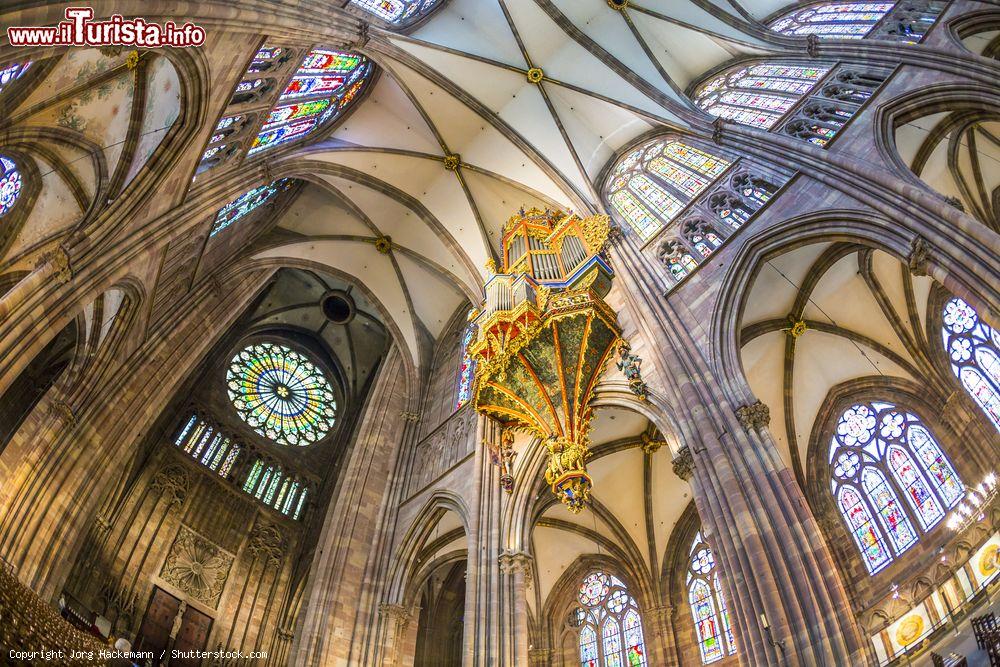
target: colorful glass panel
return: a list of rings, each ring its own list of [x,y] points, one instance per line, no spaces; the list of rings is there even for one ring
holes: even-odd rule
[[[351,0],[352,5],[372,14],[389,23],[396,25],[402,25],[411,22],[433,10],[440,0]]]
[[[890,562],[892,558],[884,542],[881,531],[876,525],[869,510],[857,490],[850,486],[842,486],[839,493],[838,502],[840,509],[871,574],[875,573]]]
[[[658,139],[643,145],[629,153],[616,165],[608,179],[607,190],[611,207],[644,241],[650,239],[729,167],[730,162],[675,140]]]
[[[890,469],[893,473],[898,484],[902,487],[904,496],[907,498],[923,529],[926,530],[932,527],[944,516],[944,512],[940,504],[931,491],[919,470],[908,452],[898,445],[890,445],[887,451],[887,456]]]
[[[23,183],[21,175],[13,161],[5,156],[0,156],[0,216],[7,214],[14,206],[21,193]]]
[[[584,625],[580,632],[579,643],[581,662],[581,667],[597,667],[598,659],[597,634],[593,627],[589,625]]]
[[[646,667],[645,648],[638,606],[622,581],[612,575],[598,571],[585,576],[577,596],[584,608],[577,608],[568,619],[573,627],[579,627],[579,647],[581,664],[590,667]]]
[[[299,139],[339,115],[348,108],[367,84],[373,69],[372,62],[360,54],[316,48],[305,56],[294,76],[279,97],[279,105],[272,109],[247,153],[249,157],[269,148]],[[290,100],[303,100],[288,104],[280,104]]]
[[[17,80],[26,73],[32,64],[31,60],[20,63],[13,63],[0,69],[0,93],[12,82]]]
[[[688,597],[703,664],[715,662],[728,654],[734,654],[736,650],[735,642],[718,572],[715,568],[716,562],[711,549],[698,531],[689,550],[690,557],[687,577]]]
[[[725,635],[729,655],[735,654],[736,650],[735,640],[733,635],[728,608],[719,578],[718,573],[713,576],[713,588],[715,592],[719,615]]]
[[[304,446],[320,440],[333,428],[336,417],[336,403],[332,388],[322,371],[305,355],[275,343],[263,342],[249,345],[232,358],[226,377],[229,397],[239,416],[260,435],[280,444]]]
[[[723,658],[723,651],[716,614],[709,585],[703,579],[696,579],[689,589],[689,599],[696,628],[703,663],[708,664]]]
[[[225,206],[217,212],[210,236],[214,236],[237,221],[270,201],[274,196],[288,187],[289,183],[288,179],[281,179],[268,185],[255,188],[242,195]]]
[[[602,633],[603,644],[604,662],[604,667],[623,667],[622,656],[621,630],[617,622],[613,618],[609,618],[605,621]]]
[[[785,35],[802,36],[815,34],[821,37],[831,37],[849,39],[859,39],[865,37],[878,22],[893,8],[895,3],[831,2],[797,9],[773,22],[769,29]]]
[[[710,114],[743,124],[764,129],[770,128],[805,94],[828,72],[829,68],[812,66],[770,63],[749,66],[734,70],[701,86],[695,94],[695,103]]]
[[[461,361],[459,373],[456,405],[456,409],[461,407],[470,400],[475,378],[475,362],[471,357],[469,353],[468,348],[474,336],[475,330],[475,325],[470,322],[463,334],[461,345]],[[468,314],[471,318],[472,311]]]
[[[675,280],[679,281],[685,277],[697,268],[697,264],[692,256],[688,253],[681,253],[676,256],[669,258],[667,262],[667,268]]]
[[[898,499],[899,494],[905,496],[924,533],[941,522],[947,508],[953,507],[964,495],[964,486],[928,429],[917,416],[888,403],[873,402],[853,405],[840,416],[830,445],[831,487],[844,518],[871,573],[876,572],[917,541],[920,537]],[[882,471],[890,471],[892,482]],[[872,518],[878,515],[878,526]]]
[[[862,483],[864,491],[870,499],[883,528],[890,539],[896,553],[900,554],[917,542],[918,537],[909,519],[899,504],[897,494],[890,485],[882,472],[876,468],[867,467],[862,474]]]
[[[944,345],[950,359],[952,369],[966,391],[980,407],[996,428],[1000,432],[1000,353],[998,349],[999,333],[980,319],[976,310],[962,299],[956,297],[949,300],[944,307],[942,332]]]

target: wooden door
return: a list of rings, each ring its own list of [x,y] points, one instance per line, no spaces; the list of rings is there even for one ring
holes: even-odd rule
[[[180,605],[180,600],[159,588],[154,587],[153,594],[139,630],[135,645],[135,650],[151,651],[154,656],[154,665],[162,664],[159,656],[168,648],[172,626]]]
[[[182,617],[182,623],[174,642],[174,650],[181,651],[205,650],[211,626],[212,619],[205,614],[189,606],[185,610]],[[170,662],[171,667],[196,667],[201,664],[200,660],[193,658],[183,659],[179,658]]]

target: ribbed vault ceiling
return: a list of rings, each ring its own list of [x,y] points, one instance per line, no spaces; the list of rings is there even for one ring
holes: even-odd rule
[[[419,366],[422,337],[436,338],[454,310],[480,292],[486,260],[497,257],[502,224],[522,206],[556,207],[584,212],[600,212],[600,177],[613,155],[645,133],[707,125],[709,121],[682,93],[696,78],[733,58],[765,51],[761,27],[748,21],[743,9],[760,18],[776,10],[775,2],[756,2],[744,6],[695,0],[632,2],[626,11],[614,10],[603,0],[451,0],[414,31],[404,35],[374,28],[363,49],[383,70],[367,99],[326,139],[282,159],[283,169],[307,177],[312,184],[279,224],[306,237],[300,242],[267,251],[267,256],[306,259],[346,271],[365,281],[386,307]],[[392,238],[392,252],[380,255],[373,243],[380,235]],[[542,81],[528,81],[532,68],[542,69]]]

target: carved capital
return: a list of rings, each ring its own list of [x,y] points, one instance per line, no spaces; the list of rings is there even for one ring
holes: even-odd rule
[[[400,414],[404,421],[407,421],[415,423],[420,422],[421,416],[419,412],[402,411]]]
[[[716,144],[721,144],[726,122],[724,118],[718,117],[713,122],[713,128],[712,141]]]
[[[379,614],[396,625],[397,631],[402,632],[407,627],[415,615],[418,608],[411,609],[399,604],[387,603],[383,603],[378,606]]]
[[[359,32],[357,40],[353,46],[355,50],[359,50],[365,47],[370,40],[370,25],[366,22],[362,22],[359,28]]]
[[[748,430],[760,430],[767,427],[770,421],[770,414],[768,406],[759,401],[759,400],[752,404],[739,407],[736,411],[736,414],[743,427]]]
[[[35,268],[38,270],[47,268],[51,271],[57,283],[64,284],[70,281],[73,276],[73,270],[70,256],[65,246],[61,244],[42,254],[36,262]]]
[[[528,652],[529,667],[545,667],[550,664],[553,654],[553,650],[549,648],[530,648]]]
[[[619,242],[624,239],[624,232],[621,226],[615,223],[611,223],[608,228],[607,241],[610,244],[614,244]]]
[[[275,566],[279,564],[285,552],[286,541],[283,533],[277,525],[260,520],[255,525],[248,540],[248,552],[257,559]]]
[[[514,574],[518,572],[522,573],[524,577],[526,586],[531,586],[532,582],[532,567],[533,557],[524,551],[506,550],[500,554],[498,560],[501,571],[505,574]]]
[[[681,447],[676,456],[672,461],[673,470],[676,475],[686,481],[690,481],[692,479],[695,467],[692,453],[689,447],[685,445]]]
[[[810,57],[814,58],[818,56],[819,51],[820,40],[816,34],[811,34],[806,37],[807,47],[807,51]]]
[[[154,475],[151,485],[152,491],[158,491],[171,508],[182,505],[185,499],[190,481],[188,475],[182,467],[174,465],[160,470]]]
[[[922,237],[916,236],[911,240],[910,247],[910,252],[907,259],[910,272],[916,276],[924,276],[928,275],[928,262],[931,250],[931,245]]]
[[[656,627],[663,628],[668,627],[674,610],[673,606],[669,605],[661,605],[653,608],[649,610],[648,615],[653,621]]]
[[[71,406],[62,399],[56,398],[49,403],[49,413],[59,419],[63,426],[70,428],[75,427],[78,422],[75,412]]]
[[[949,196],[945,198],[945,202],[964,213],[967,211],[962,200],[955,196]]]

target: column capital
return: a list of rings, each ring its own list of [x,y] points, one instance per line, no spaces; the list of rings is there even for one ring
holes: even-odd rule
[[[693,476],[695,465],[690,447],[686,446],[681,447],[677,454],[672,461],[673,470],[676,475],[689,483]]]
[[[533,558],[528,552],[509,549],[500,553],[498,560],[501,572],[505,574],[515,574],[519,572],[523,574],[525,580],[526,586],[530,586],[532,582],[532,568]]]
[[[403,605],[391,603],[381,603],[378,608],[379,614],[389,620],[395,623],[400,631],[405,629],[418,611],[420,607],[410,608]]]
[[[907,258],[910,273],[916,276],[924,276],[928,275],[928,263],[932,248],[928,242],[921,236],[915,236],[910,243],[910,252]]]
[[[553,655],[553,650],[550,648],[530,648],[528,651],[528,660],[530,667],[545,667],[550,664],[551,659]]]
[[[768,406],[757,399],[755,403],[747,405],[741,406],[736,410],[736,415],[740,422],[747,431],[764,429],[769,425],[770,419],[770,412]]]

